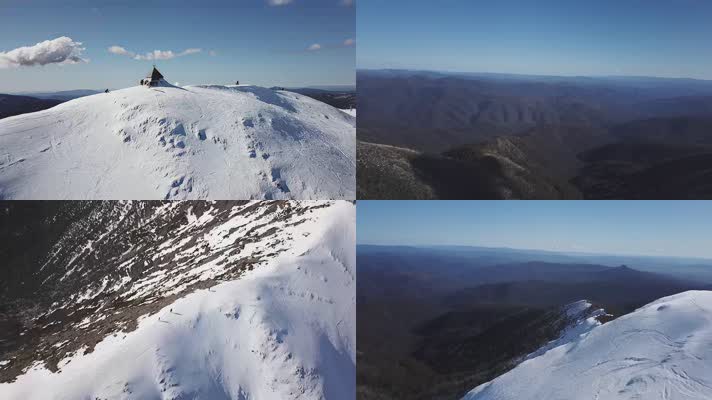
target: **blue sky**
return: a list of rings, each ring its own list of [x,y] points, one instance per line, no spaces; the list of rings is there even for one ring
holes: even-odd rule
[[[574,252],[583,252],[626,255],[673,256],[712,258],[712,201],[406,201],[359,201],[357,208],[357,239],[359,244],[422,245],[465,245]]]
[[[120,46],[133,55],[162,50],[179,54],[187,49],[199,49],[201,51],[155,62],[169,81],[187,84],[243,82],[269,86],[353,85],[355,80],[355,44],[346,41],[355,39],[355,6],[344,0],[314,0],[150,1],[85,1],[81,0],[49,1],[5,0],[0,11],[0,92],[43,91],[88,88],[118,88],[134,85],[151,69],[152,60],[133,60],[129,55],[112,54],[107,50],[111,46]],[[14,65],[11,50],[63,36],[82,43],[81,59],[89,61],[68,65]],[[283,5],[272,5],[271,2],[287,2]]]
[[[712,1],[702,0],[504,0],[492,1],[470,0],[449,0],[437,2],[430,0],[363,0],[357,4],[357,68],[393,68],[472,72],[491,72],[556,75],[629,75],[712,79]]]

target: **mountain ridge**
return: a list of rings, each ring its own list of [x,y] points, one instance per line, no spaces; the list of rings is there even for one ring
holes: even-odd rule
[[[712,116],[712,85],[705,81],[635,78],[628,79],[600,78],[581,79],[488,74],[452,74],[393,71],[389,73],[362,73],[358,75],[360,101],[358,159],[359,181],[357,190],[361,198],[376,199],[419,198],[442,199],[669,199],[708,198],[712,195],[709,185],[711,145],[708,133]],[[386,150],[377,143],[392,146]]]
[[[712,393],[709,378],[711,351],[704,344],[712,332],[711,315],[712,291],[689,291],[654,301],[631,313],[595,328],[573,341],[552,349],[537,357],[527,360],[512,370],[489,382],[478,386],[465,396],[463,400],[487,399],[491,400],[550,398],[555,395],[572,399],[596,398],[619,399],[644,398],[655,396],[674,399],[708,398]],[[540,374],[545,369],[549,374]]]
[[[37,248],[44,258],[9,257],[11,291],[3,291],[0,325],[7,324],[7,316],[17,318],[16,330],[2,330],[0,341],[0,397],[42,399],[52,396],[112,399],[198,396],[220,399],[255,397],[294,399],[353,396],[355,361],[355,304],[354,205],[344,201],[299,203],[283,201],[261,202],[94,202],[81,211],[75,201],[66,206],[76,211],[67,217],[71,222],[52,242]],[[30,223],[23,240],[31,240],[57,217],[72,210],[49,210],[35,221],[17,215]],[[9,214],[39,204],[10,204]]]

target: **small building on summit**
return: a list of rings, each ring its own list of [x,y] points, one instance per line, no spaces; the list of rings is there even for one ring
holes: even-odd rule
[[[164,79],[163,75],[158,71],[154,65],[152,70],[150,74],[145,78],[140,81],[140,85],[150,87],[159,86]]]

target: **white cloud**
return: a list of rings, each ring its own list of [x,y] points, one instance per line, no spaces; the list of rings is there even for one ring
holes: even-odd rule
[[[325,44],[315,43],[309,46],[305,49],[307,52],[311,52],[324,51],[342,48],[347,47],[351,47],[355,46],[356,42],[354,38],[349,38],[341,42],[329,43]]]
[[[290,4],[294,1],[292,0],[267,0],[267,3],[271,6],[282,6]]]
[[[135,55],[124,48],[120,46],[112,46],[108,48],[108,51],[114,54],[121,55],[125,55],[133,57]]]
[[[14,68],[22,66],[29,66],[53,64],[75,64],[89,61],[80,57],[85,49],[81,47],[82,43],[73,41],[71,38],[63,36],[55,39],[43,41],[32,46],[22,47],[6,52],[0,52],[0,68]]]
[[[136,60],[165,60],[175,58],[176,54],[172,51],[168,50],[169,51],[155,50],[152,52],[148,52],[143,55],[138,54],[133,57]]]
[[[144,54],[140,54],[127,50],[123,47],[119,46],[110,46],[107,50],[111,53],[124,56],[127,56],[136,60],[166,60],[187,55],[194,54],[202,52],[202,49],[198,48],[189,48],[181,52],[177,53],[170,50],[155,50],[152,52],[148,52]]]

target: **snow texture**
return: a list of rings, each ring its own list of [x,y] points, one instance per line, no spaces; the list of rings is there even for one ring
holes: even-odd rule
[[[294,93],[247,85],[231,86],[206,85],[179,87],[166,84],[153,88],[138,86],[76,99],[46,110],[0,120],[0,199],[348,199],[355,199],[355,118],[322,102]]]
[[[594,328],[572,341],[551,349],[542,355],[525,361],[512,370],[487,383],[480,385],[465,396],[464,400],[552,399],[585,400],[652,399],[699,400],[712,398],[712,297],[712,291],[689,291],[660,299],[624,316]]]
[[[352,116],[355,117],[357,116],[356,111],[357,110],[353,108],[351,109],[342,109],[340,110],[347,114]]]
[[[597,318],[607,314],[603,309],[592,309],[592,304],[586,300],[580,300],[564,307],[563,310],[567,322],[559,337],[543,346],[536,351],[528,355],[525,359],[530,359],[541,355],[554,348],[571,342],[586,334],[591,330],[601,324]]]
[[[136,331],[108,336],[90,354],[77,354],[60,362],[60,372],[53,373],[38,365],[28,370],[13,383],[0,384],[0,399],[153,399],[270,400],[307,399],[355,399],[355,207],[351,202],[340,201],[318,210],[318,219],[298,228],[306,233],[292,240],[290,248],[266,265],[246,274],[243,278],[191,293],[152,315],[142,318]]]

